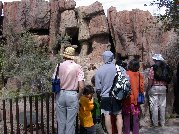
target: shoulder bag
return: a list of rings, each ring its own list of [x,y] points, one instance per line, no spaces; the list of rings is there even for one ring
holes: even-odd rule
[[[139,87],[138,100],[138,104],[144,104],[145,101],[144,94],[140,92],[140,72],[139,75]]]
[[[59,65],[61,64],[58,64],[56,72],[55,77],[56,78],[52,79],[52,92],[56,93],[60,91],[61,90],[60,85],[60,79],[57,77],[59,72]]]

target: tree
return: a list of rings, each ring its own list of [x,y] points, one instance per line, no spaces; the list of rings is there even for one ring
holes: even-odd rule
[[[160,9],[162,7],[166,7],[166,11],[164,15],[161,15],[161,13],[158,17],[159,21],[163,21],[164,26],[163,24],[165,30],[171,30],[173,27],[175,30],[179,28],[179,0],[155,0],[151,2],[150,2],[149,6],[151,6],[158,5],[156,6]]]

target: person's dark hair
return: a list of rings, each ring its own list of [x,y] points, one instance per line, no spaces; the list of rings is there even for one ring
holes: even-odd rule
[[[163,68],[164,68],[166,64],[165,63],[165,62],[158,60],[156,60],[155,63],[157,65]]]
[[[127,69],[127,63],[125,62],[124,61],[129,58],[128,55],[122,56],[121,53],[117,53],[116,56],[116,64],[123,67],[123,68]]]
[[[129,64],[128,69],[134,72],[140,71],[139,70],[140,67],[139,60],[134,59],[130,61]]]
[[[94,93],[94,89],[93,86],[89,85],[86,85],[84,88],[83,94],[86,95],[90,95],[88,94]]]
[[[92,79],[91,77],[91,82],[94,87],[95,85],[95,75],[93,75]]]

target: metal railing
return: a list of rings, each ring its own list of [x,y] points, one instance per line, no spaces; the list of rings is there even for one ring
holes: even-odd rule
[[[27,96],[20,97],[12,99],[11,98],[2,100],[3,109],[3,133],[6,134],[21,134],[21,133],[25,134],[29,133],[32,134],[35,132],[36,134],[40,133],[45,134],[55,134],[57,130],[57,124],[55,120],[55,107],[54,109],[55,101],[55,95],[52,93],[43,93],[43,94]]]

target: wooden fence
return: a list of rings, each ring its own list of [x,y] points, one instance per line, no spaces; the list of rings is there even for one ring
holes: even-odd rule
[[[57,133],[57,124],[55,118],[56,117],[55,112],[55,95],[52,93],[43,93],[43,94],[28,96],[24,96],[20,98],[2,100],[3,108],[3,126],[2,126],[4,134],[22,134],[20,133],[27,134],[53,134]],[[78,130],[78,121],[77,119],[76,128],[76,134]]]

